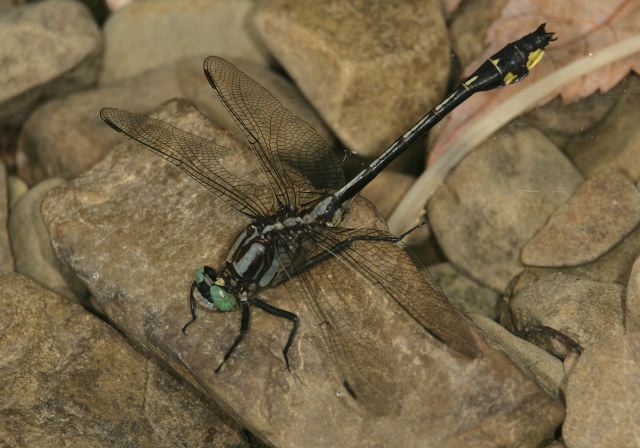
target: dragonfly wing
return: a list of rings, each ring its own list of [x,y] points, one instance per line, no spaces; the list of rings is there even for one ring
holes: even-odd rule
[[[390,353],[391,347],[386,343],[389,339],[385,334],[385,325],[383,315],[375,305],[376,300],[368,301],[355,300],[344,286],[353,284],[353,273],[334,261],[330,260],[320,266],[302,271],[285,284],[294,289],[298,295],[302,289],[306,303],[313,313],[317,324],[332,357],[342,377],[345,388],[360,403],[376,415],[386,415],[393,412],[398,407],[396,380],[392,375],[395,370],[388,368],[393,362]],[[282,239],[276,243],[280,260],[290,273],[294,268],[293,263],[298,245]]]
[[[324,190],[336,190],[344,184],[344,177],[339,160],[312,126],[289,111],[267,90],[228,61],[212,55],[204,61],[204,70],[209,82],[249,142],[257,158],[274,189],[288,205],[298,205],[318,197],[318,192]],[[294,190],[296,197],[292,198],[286,196]]]
[[[316,226],[311,229],[310,236],[316,244],[336,257],[345,270],[359,273],[391,297],[428,332],[437,339],[446,344],[460,354],[473,358],[479,356],[479,350],[470,330],[468,320],[452,306],[426,268],[421,270],[402,244],[394,241],[393,236],[389,232],[376,229],[353,229],[334,227]]]
[[[252,183],[228,171],[221,163],[222,157],[227,150],[215,143],[177,128],[163,121],[115,108],[105,108],[100,111],[101,118],[114,129],[143,144],[157,154],[179,167],[233,208],[251,218],[268,215],[275,209],[274,194],[264,185]]]

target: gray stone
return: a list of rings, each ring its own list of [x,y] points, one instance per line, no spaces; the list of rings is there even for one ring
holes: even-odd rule
[[[0,125],[15,125],[21,123],[38,104],[49,98],[57,97],[93,84],[97,79],[102,47],[100,31],[85,6],[73,0],[47,0],[7,10],[0,17],[0,58],[3,68],[0,72]]]
[[[361,195],[373,203],[385,218],[389,217],[397,204],[403,196],[409,189],[415,180],[415,178],[407,174],[395,171],[384,170],[377,176],[362,190]]]
[[[441,286],[445,294],[450,301],[456,308],[465,313],[474,313],[483,315],[491,319],[496,319],[499,313],[498,306],[500,296],[498,292],[482,286],[475,281],[460,273],[454,266],[449,263],[441,263],[428,267],[431,273]]]
[[[15,270],[29,277],[45,287],[72,301],[82,303],[86,301],[87,291],[84,285],[71,270],[54,255],[47,230],[44,225],[41,214],[41,203],[48,192],[56,187],[64,184],[63,180],[53,178],[42,182],[31,189],[15,204],[9,217],[8,226],[11,243],[15,256]]]
[[[8,195],[9,209],[12,209],[15,204],[28,190],[28,186],[25,181],[18,177],[9,175],[7,179],[7,191]]]
[[[9,236],[7,226],[6,224],[8,219],[9,211],[8,185],[6,169],[3,163],[0,162],[0,246],[0,273],[9,272],[14,272],[14,260],[9,240]]]
[[[564,442],[568,448],[582,448],[637,447],[639,443],[640,425],[640,399],[640,375],[640,333],[632,333],[622,336],[616,336],[588,347],[583,353],[569,376],[566,394],[567,415],[562,430]]]
[[[481,283],[498,291],[505,291],[512,279],[522,271],[523,267],[519,259],[521,249],[542,226],[557,206],[565,202],[581,182],[583,178],[561,152],[538,131],[532,128],[511,125],[495,134],[492,138],[479,146],[454,169],[428,203],[429,222],[436,237],[447,257],[455,266]]]
[[[199,447],[206,446],[225,448],[242,441],[239,430],[227,422],[185,384],[133,349],[118,332],[82,308],[40,287],[20,274],[0,275],[0,356],[3,361],[0,382],[0,442],[3,446],[48,447]]]
[[[569,275],[573,275],[601,282],[614,282],[622,285],[628,283],[632,265],[640,253],[640,227],[637,227],[619,244],[593,262],[578,266],[558,268],[549,268],[527,267],[514,283],[513,288],[513,292],[515,293],[529,286],[545,276],[557,272],[561,272]]]
[[[493,320],[483,315],[477,314],[470,314],[470,316],[491,344],[504,352],[522,369],[532,374],[538,384],[546,391],[557,399],[562,399],[562,389],[565,383],[566,379],[562,362],[541,348],[514,335]]]
[[[266,44],[343,143],[354,152],[367,156],[378,154],[430,109],[443,99],[449,75],[450,57],[447,33],[439,2],[435,0],[411,0],[375,1],[354,3],[342,0],[323,1],[305,0],[274,0],[258,10],[255,18],[256,26]]]
[[[455,12],[450,24],[451,44],[454,52],[459,60],[462,67],[466,67],[470,65],[486,51],[486,33],[492,23],[500,17],[500,13],[508,0],[476,0],[468,2],[462,2]]]
[[[625,301],[625,330],[628,332],[635,332],[640,331],[640,256],[633,264],[627,285]]]
[[[213,92],[203,73],[202,64],[206,55],[192,57],[108,86],[84,91],[47,103],[35,111],[24,125],[18,144],[17,164],[19,174],[31,184],[50,177],[73,178],[88,169],[104,157],[121,137],[99,119],[99,110],[106,106],[118,107],[138,113],[147,113],[169,99],[176,97],[188,98],[209,115],[217,124],[240,135],[240,131]],[[326,127],[293,85],[267,68],[247,61],[233,60],[239,67],[278,97],[293,113],[312,124],[327,141],[332,142],[332,136]]]
[[[238,333],[239,313],[212,313],[198,309],[198,319],[184,337],[179,331],[190,317],[187,295],[194,270],[205,264],[218,267],[227,255],[230,245],[249,221],[233,211],[175,167],[129,141],[114,149],[104,160],[82,176],[48,196],[42,208],[56,253],[85,281],[109,319],[135,343],[146,348],[183,377],[203,387],[208,397],[219,403],[260,438],[273,445],[285,447],[342,446],[394,446],[415,447],[438,443],[449,446],[474,445],[534,446],[550,437],[563,415],[562,406],[537,387],[505,355],[489,348],[475,331],[468,327],[482,355],[470,362],[433,339],[385,295],[338,262],[328,262],[307,273],[315,279],[316,294],[331,294],[343,306],[355,306],[367,322],[349,322],[359,328],[371,360],[383,359],[389,362],[372,364],[369,369],[381,369],[392,378],[384,409],[374,409],[361,397],[355,401],[342,386],[342,376],[325,346],[321,334],[322,323],[302,299],[301,285],[294,280],[262,291],[260,297],[282,308],[299,313],[302,322],[290,352],[291,372],[283,370],[282,348],[291,326],[254,308],[250,332],[218,375],[213,370]],[[231,138],[183,102],[169,102],[157,116],[187,130],[217,141]],[[371,206],[361,198],[353,203],[344,226],[371,225]],[[224,155],[222,163],[249,176],[245,156],[239,148]],[[386,417],[376,415],[390,409]]]
[[[640,102],[640,77],[631,73],[624,82],[622,88],[622,93],[614,106],[603,121],[589,130],[578,135],[567,144],[565,151],[583,173],[589,177],[600,170],[615,168],[622,170],[634,180],[640,179],[640,129],[637,118],[638,103]]]
[[[541,327],[549,327],[569,337],[583,347],[605,338],[623,333],[623,317],[622,300],[623,288],[620,284],[599,282],[574,276],[556,273],[544,277],[514,296],[510,303],[510,307],[513,321],[519,334],[525,334],[527,339],[559,357],[567,356],[568,348],[546,332],[540,332]]]
[[[198,56],[203,54],[234,58],[243,58],[264,65],[268,63],[267,51],[262,48],[251,27],[250,23],[254,2],[249,0],[138,0],[113,13],[104,25],[104,31],[106,51],[100,81],[101,85],[128,78],[169,63],[178,61],[190,56]]]
[[[593,261],[608,251],[630,233],[640,222],[640,192],[619,170],[604,171],[585,181],[576,191],[571,199],[557,209],[543,228],[523,248],[521,261],[526,265],[554,267],[579,265]]]

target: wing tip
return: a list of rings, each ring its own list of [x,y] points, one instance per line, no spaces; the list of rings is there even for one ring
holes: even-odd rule
[[[115,112],[116,112],[120,109],[110,107],[106,107],[101,109],[99,113],[100,117],[105,123],[118,132],[122,132],[122,129],[116,125],[112,118]]]

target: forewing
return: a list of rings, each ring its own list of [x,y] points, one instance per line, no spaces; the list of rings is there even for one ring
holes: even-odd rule
[[[334,227],[316,226],[311,229],[311,237],[316,244],[336,257],[345,270],[358,272],[391,297],[429,333],[462,355],[472,358],[479,356],[479,350],[469,328],[468,320],[451,305],[426,269],[421,271],[415,261],[400,243],[392,241],[393,237],[389,232],[376,229],[353,229]]]
[[[268,215],[275,209],[275,200],[272,192],[264,185],[251,183],[228,171],[221,163],[222,157],[226,149],[210,141],[177,128],[163,121],[115,108],[105,108],[100,111],[101,118],[114,129],[143,144],[154,152],[182,169],[230,206],[251,218]]]
[[[345,181],[339,160],[311,125],[291,113],[267,90],[228,61],[212,55],[204,61],[205,73],[211,85],[246,137],[271,184],[281,200],[289,205],[300,205],[317,198],[320,191],[338,189]],[[295,196],[291,198],[291,191]]]

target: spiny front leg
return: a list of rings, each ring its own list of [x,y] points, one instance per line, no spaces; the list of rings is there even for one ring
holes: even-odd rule
[[[288,352],[293,342],[294,338],[297,333],[299,323],[299,319],[296,314],[286,310],[275,307],[258,298],[250,299],[250,303],[272,315],[286,319],[292,322],[293,326],[289,334],[287,342],[284,347],[283,352],[286,368],[286,370],[290,370],[290,365],[288,357]]]
[[[222,367],[230,357],[233,352],[238,345],[241,341],[247,332],[249,328],[250,315],[249,304],[245,299],[240,301],[242,308],[241,321],[240,330],[233,343],[227,351],[224,356],[223,360],[220,364],[215,370],[215,373],[218,373]]]

